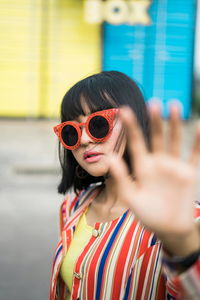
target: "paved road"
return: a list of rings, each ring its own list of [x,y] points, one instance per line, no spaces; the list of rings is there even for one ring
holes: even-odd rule
[[[57,241],[58,233],[58,209],[63,196],[57,194],[56,187],[59,180],[57,149],[57,141],[52,130],[52,126],[58,121],[10,120],[0,120],[0,130],[1,134],[0,145],[0,237],[0,300],[44,300],[48,298],[49,282],[52,254]],[[184,124],[184,147],[183,156],[186,156],[194,131],[194,120]]]
[[[58,165],[56,140],[53,134],[52,129],[53,124],[58,123],[51,121],[6,121],[0,120],[0,127],[1,136],[0,143],[0,202],[1,200],[0,212],[0,300],[42,300],[48,298],[49,280],[51,268],[51,261],[52,255],[58,236],[58,209],[63,196],[57,195],[56,186],[59,180],[59,174],[55,172]]]

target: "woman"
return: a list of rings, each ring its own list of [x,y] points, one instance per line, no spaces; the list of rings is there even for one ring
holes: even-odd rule
[[[60,141],[60,160],[62,168],[62,179],[57,191],[68,194],[61,207],[61,237],[56,249],[53,266],[50,295],[50,299],[79,299],[83,300],[98,299],[157,299],[200,299],[199,283],[200,277],[200,236],[198,224],[194,220],[194,214],[199,214],[198,202],[195,211],[193,202],[195,198],[196,170],[200,147],[200,126],[198,126],[190,158],[187,163],[180,160],[180,128],[179,111],[176,106],[172,106],[170,115],[168,149],[164,150],[163,130],[159,109],[155,104],[148,115],[143,97],[135,82],[121,72],[112,71],[99,73],[82,80],[70,89],[63,98],[61,109],[61,124],[53,127]],[[151,123],[151,135],[149,128]]]

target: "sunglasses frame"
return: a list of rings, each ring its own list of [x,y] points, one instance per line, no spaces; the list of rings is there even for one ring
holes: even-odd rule
[[[81,139],[82,132],[81,127],[84,126],[88,135],[93,141],[98,142],[103,142],[107,140],[111,134],[113,127],[113,122],[115,118],[115,117],[119,111],[119,108],[112,108],[114,109],[109,109],[95,112],[89,115],[87,118],[86,122],[80,123],[76,123],[72,121],[67,121],[53,127],[54,133],[58,136],[59,140],[63,146],[65,148],[69,150],[73,150],[79,147]],[[109,130],[107,135],[105,137],[101,138],[97,138],[93,137],[89,130],[89,123],[92,118],[97,116],[101,116],[105,118],[108,122],[109,126]],[[77,142],[74,146],[70,146],[66,145],[62,138],[62,129],[68,125],[73,126],[77,131],[78,137]]]

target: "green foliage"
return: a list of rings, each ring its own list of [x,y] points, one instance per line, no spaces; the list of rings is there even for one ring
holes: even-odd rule
[[[199,116],[200,116],[200,90],[196,90],[194,93],[193,106],[192,111],[193,109],[193,112]]]

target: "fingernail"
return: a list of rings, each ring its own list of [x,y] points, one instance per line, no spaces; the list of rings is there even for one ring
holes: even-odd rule
[[[173,99],[169,101],[168,104],[168,108],[170,113],[176,113],[178,112],[181,116],[182,112],[183,108],[182,109],[182,104],[179,100],[175,99]]]
[[[130,109],[128,108],[130,107],[124,106],[123,106],[120,111],[120,115],[122,116],[127,113],[128,113]]]
[[[152,103],[147,106],[149,111],[152,112],[152,111],[155,112],[161,112],[161,105],[160,105],[156,103]]]

